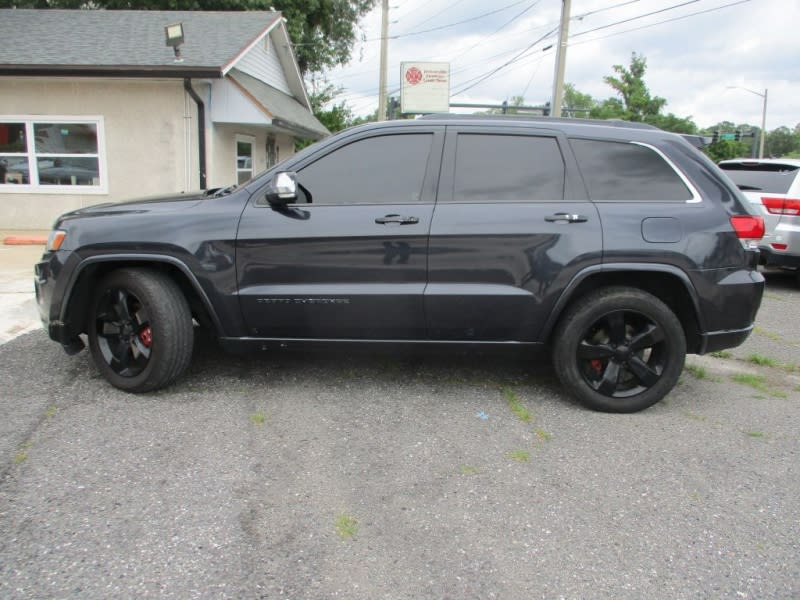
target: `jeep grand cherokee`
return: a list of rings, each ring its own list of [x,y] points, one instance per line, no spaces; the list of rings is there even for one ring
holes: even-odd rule
[[[228,351],[330,343],[393,345],[426,343],[449,348],[548,347],[562,385],[586,406],[603,411],[632,412],[659,402],[676,384],[687,352],[700,354],[738,345],[750,334],[765,284],[756,268],[763,223],[733,184],[704,155],[679,136],[644,125],[581,120],[441,117],[373,124],[347,130],[314,145],[239,187],[86,208],[65,214],[56,221],[49,246],[36,270],[36,290],[41,316],[50,336],[72,353],[83,349],[85,334],[94,362],[112,385],[131,392],[147,392],[179,379],[190,363],[196,325],[208,329]]]

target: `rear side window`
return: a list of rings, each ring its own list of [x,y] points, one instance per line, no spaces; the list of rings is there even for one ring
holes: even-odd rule
[[[590,197],[594,201],[686,201],[694,199],[692,193],[678,174],[658,153],[647,147],[632,143],[581,139],[571,139],[570,143],[574,151]]]
[[[454,202],[498,202],[563,200],[565,171],[564,162],[556,138],[535,136],[491,134],[462,134],[458,134],[455,163]]]
[[[792,165],[776,164],[753,164],[729,163],[719,165],[741,190],[765,192],[775,194],[787,194],[800,168]]]

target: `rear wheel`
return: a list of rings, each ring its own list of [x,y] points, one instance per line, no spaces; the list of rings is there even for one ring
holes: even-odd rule
[[[177,285],[164,274],[145,269],[121,269],[108,275],[97,288],[90,310],[88,327],[89,347],[96,365],[106,379],[117,388],[134,393],[151,391],[166,386],[185,372],[191,360],[193,340],[193,323],[188,303]]]
[[[558,376],[565,388],[582,403],[592,409],[609,412],[636,412],[657,403],[674,387],[683,368],[686,350],[685,336],[680,322],[670,308],[653,295],[635,288],[611,287],[596,291],[579,300],[564,314],[555,333],[554,352],[554,365]]]

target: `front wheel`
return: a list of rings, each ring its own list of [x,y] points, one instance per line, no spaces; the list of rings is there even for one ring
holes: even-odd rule
[[[585,406],[599,411],[624,413],[640,411],[658,402],[674,387],[683,368],[686,351],[685,335],[680,322],[670,308],[653,295],[635,288],[610,287],[595,291],[575,303],[562,317],[554,335],[554,368],[564,387]]]
[[[185,372],[191,360],[194,333],[191,313],[186,299],[177,284],[161,272],[144,269],[120,269],[109,274],[96,289],[91,306],[88,322],[89,347],[95,363],[102,374],[112,385],[125,391],[136,393],[151,391],[168,385]]]

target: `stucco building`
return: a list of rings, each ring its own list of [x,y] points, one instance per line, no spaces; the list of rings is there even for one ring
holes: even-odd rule
[[[329,133],[313,115],[284,22],[279,12],[223,12],[16,10],[0,10],[0,170],[0,229],[48,228],[60,213],[85,206],[139,196],[221,187],[243,181],[294,153],[295,139],[318,139]],[[165,26],[182,23],[184,40],[180,47],[180,59],[165,42]]]

